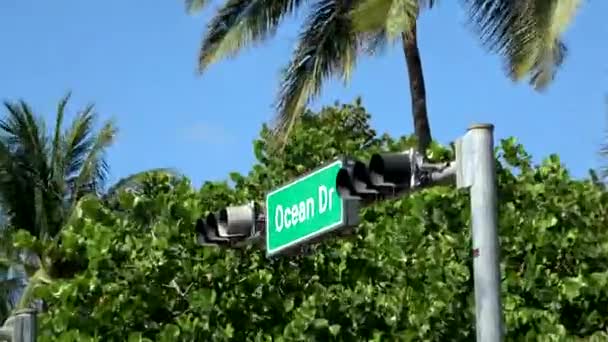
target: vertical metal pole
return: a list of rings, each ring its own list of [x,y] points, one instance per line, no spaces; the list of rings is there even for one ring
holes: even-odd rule
[[[12,342],[36,342],[37,334],[37,327],[36,310],[30,309],[25,309],[17,312],[14,317],[13,328],[13,337]]]
[[[493,138],[493,126],[489,124],[472,125],[467,133],[470,143],[469,154],[463,157],[469,160],[472,173],[470,192],[473,252],[474,285],[475,289],[476,324],[477,342],[498,342],[503,340],[502,308],[500,295],[501,285],[499,257],[499,247],[497,221],[497,192],[495,162]]]

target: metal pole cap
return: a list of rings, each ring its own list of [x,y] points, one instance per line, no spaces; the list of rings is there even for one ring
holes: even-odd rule
[[[492,130],[494,129],[494,125],[493,124],[485,123],[479,123],[477,124],[473,124],[469,126],[468,131],[476,129],[487,129]]]

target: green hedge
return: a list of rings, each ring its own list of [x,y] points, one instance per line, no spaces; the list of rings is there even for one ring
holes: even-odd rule
[[[451,188],[438,188],[422,191],[405,198],[380,203],[362,210],[362,223],[351,238],[331,239],[308,249],[306,255],[268,259],[256,247],[234,250],[197,246],[194,235],[194,220],[206,211],[252,199],[261,200],[266,191],[341,153],[366,158],[374,151],[403,149],[414,144],[411,138],[394,139],[376,134],[369,126],[369,116],[359,103],[324,108],[320,113],[308,113],[296,127],[288,146],[282,151],[269,150],[269,131],[264,128],[253,146],[258,161],[248,175],[230,174],[231,182],[207,183],[197,192],[186,182],[176,183],[166,179],[148,179],[147,187],[137,194],[122,193],[119,203],[110,209],[93,199],[84,200],[63,232],[61,251],[66,257],[88,259],[86,270],[69,279],[59,279],[36,290],[49,309],[41,317],[41,341],[436,341],[473,341],[475,334],[468,195]],[[498,149],[500,232],[502,250],[503,300],[508,340],[563,341],[581,337],[608,340],[608,274],[607,193],[591,181],[572,179],[554,155],[535,166],[522,148],[512,139],[502,141]],[[452,158],[450,151],[433,145],[431,157],[437,160]]]

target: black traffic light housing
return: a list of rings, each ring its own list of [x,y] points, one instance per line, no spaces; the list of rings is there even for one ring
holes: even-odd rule
[[[367,167],[363,162],[354,159],[344,158],[343,165],[336,177],[336,189],[342,198],[353,198],[361,200],[363,202],[370,202],[384,198],[397,196],[416,187],[418,178],[418,173],[422,160],[419,154],[412,149],[406,152],[373,154]]]
[[[342,168],[338,172],[336,179],[336,190],[342,198],[350,198],[371,199],[376,197],[379,193],[376,188],[371,182],[370,175],[366,166],[360,161],[349,159],[344,159]]]
[[[195,229],[199,237],[199,243],[216,245],[221,244],[231,244],[249,239],[254,238],[259,231],[259,226],[258,222],[259,210],[252,202],[245,205],[225,207],[214,213],[210,213],[204,218],[199,218],[196,223]]]

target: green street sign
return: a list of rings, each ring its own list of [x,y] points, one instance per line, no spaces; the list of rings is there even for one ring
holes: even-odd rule
[[[270,256],[293,246],[303,244],[312,239],[333,230],[349,225],[356,210],[351,209],[350,202],[342,199],[336,190],[336,177],[343,164],[342,160],[338,160],[320,168],[302,177],[267,194],[266,199],[266,253]]]

